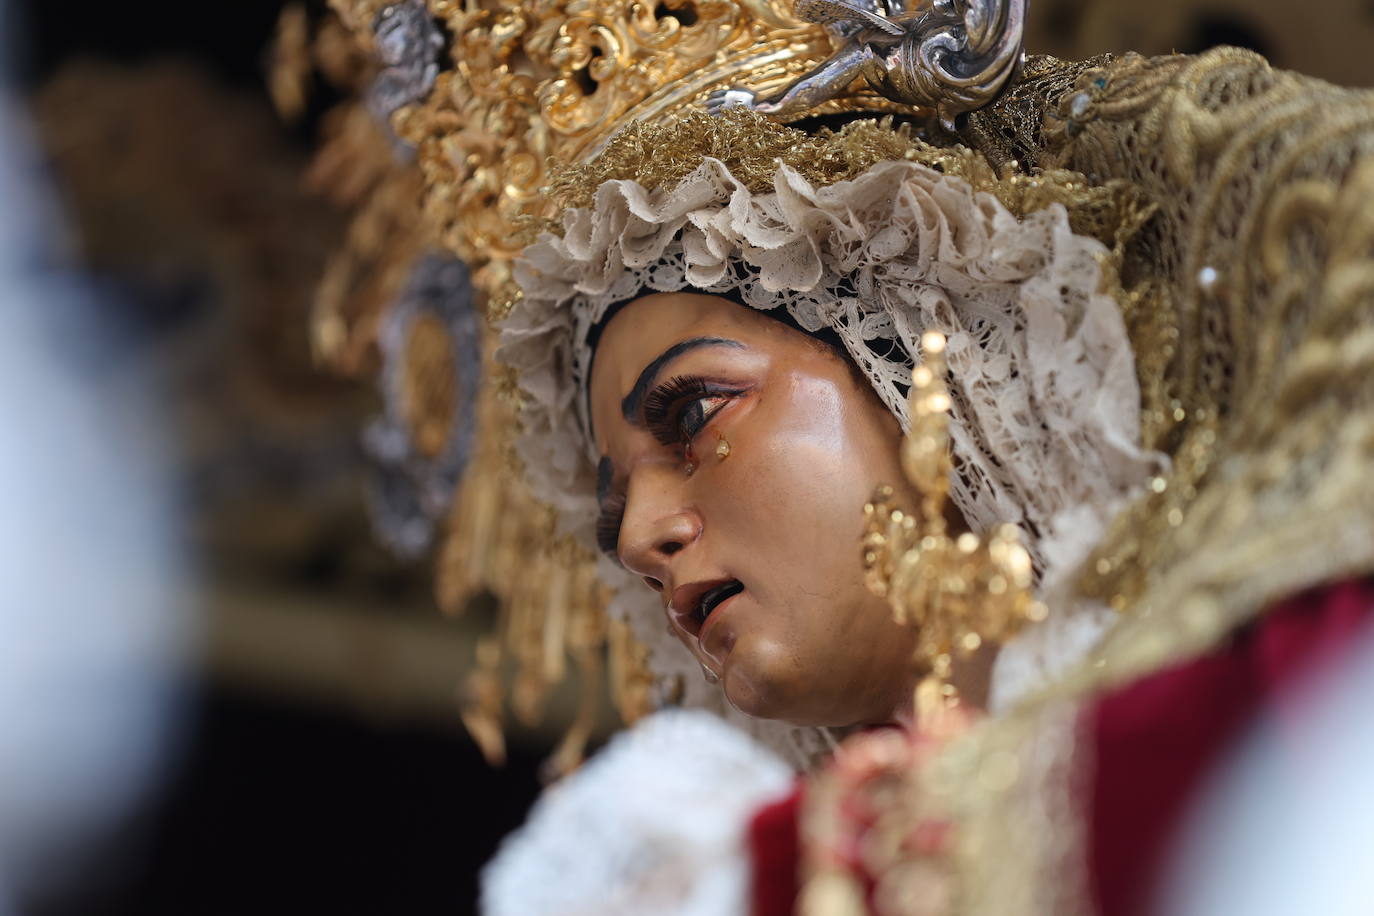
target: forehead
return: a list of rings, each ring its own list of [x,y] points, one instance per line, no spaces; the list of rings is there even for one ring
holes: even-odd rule
[[[746,344],[757,342],[769,334],[776,323],[751,309],[722,297],[695,293],[656,293],[633,301],[624,307],[609,321],[600,338],[593,358],[591,384],[593,403],[601,395],[623,396],[634,383],[645,366],[670,347],[690,338],[706,336],[728,337]]]

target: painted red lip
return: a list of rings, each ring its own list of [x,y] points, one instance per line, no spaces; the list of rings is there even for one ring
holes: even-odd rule
[[[737,586],[739,591],[743,591],[743,584],[733,578],[720,578],[712,580],[703,580],[679,587],[673,591],[670,609],[676,624],[681,630],[698,638],[703,634],[718,610],[734,598],[738,593],[729,596],[712,607],[710,614],[703,618],[701,611],[703,602],[709,595],[724,587]]]
[[[707,650],[705,645],[707,637],[715,622],[719,620],[721,612],[744,592],[742,588],[739,592],[726,598],[717,604],[702,623],[697,638],[703,652],[711,658],[711,653]]]

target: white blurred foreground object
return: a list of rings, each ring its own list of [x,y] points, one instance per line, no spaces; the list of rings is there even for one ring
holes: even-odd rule
[[[487,916],[728,916],[748,913],[750,869],[745,833],[754,811],[789,791],[794,772],[781,758],[714,715],[701,711],[671,710],[654,714],[620,736],[582,768],[544,794],[525,825],[508,839],[483,875],[482,912]]]
[[[1370,916],[1374,911],[1374,736],[1370,711],[1374,693],[1374,639],[1365,637],[1357,647],[1304,686],[1304,690],[1262,723],[1240,753],[1205,789],[1206,800],[1181,843],[1160,912],[1166,916],[1210,916],[1233,913],[1248,916]]]
[[[115,823],[150,780],[166,737],[170,704],[187,623],[175,612],[170,485],[146,393],[111,356],[112,339],[105,309],[52,266],[52,225],[12,107],[0,88],[0,422],[0,743],[0,914],[9,914],[14,900],[44,887],[77,885],[90,876],[89,862],[78,863],[88,839]]]

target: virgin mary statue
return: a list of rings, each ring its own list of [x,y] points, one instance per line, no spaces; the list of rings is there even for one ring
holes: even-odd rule
[[[1223,47],[1195,57],[1107,56],[1074,64],[1022,52],[1023,2],[947,0],[905,8],[838,3],[559,6],[501,0],[478,12],[437,1],[387,6],[370,25],[382,35],[401,14],[446,22],[456,62],[391,123],[417,147],[427,221],[473,268],[518,412],[517,462],[534,498],[553,509],[554,533],[594,556],[607,617],[636,637],[649,706],[705,706],[733,725],[682,712],[654,715],[554,791],[488,872],[490,913],[653,912],[1073,914],[1149,912],[1176,834],[1213,763],[1307,671],[1336,661],[1374,609],[1374,492],[1366,485],[1374,428],[1374,96],[1276,70],[1254,53]]]

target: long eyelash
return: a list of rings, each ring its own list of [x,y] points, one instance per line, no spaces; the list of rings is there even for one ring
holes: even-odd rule
[[[622,493],[614,493],[607,497],[598,516],[596,524],[596,539],[598,548],[604,553],[612,557],[617,556],[619,539],[626,503],[626,496]]]
[[[663,444],[676,444],[680,438],[678,427],[678,409],[692,400],[714,394],[700,376],[676,376],[660,384],[645,398],[643,413],[646,428]]]
[[[662,384],[646,397],[643,413],[645,427],[665,446],[685,445],[688,438],[680,427],[683,410],[694,401],[708,398],[725,399],[741,394],[741,390],[713,384],[699,377],[675,377]],[[714,415],[715,409],[709,412]]]

